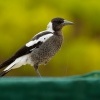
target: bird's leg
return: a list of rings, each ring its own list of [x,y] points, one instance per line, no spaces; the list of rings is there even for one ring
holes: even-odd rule
[[[38,69],[38,64],[36,64],[35,63],[34,68],[38,76],[41,77],[41,75]]]

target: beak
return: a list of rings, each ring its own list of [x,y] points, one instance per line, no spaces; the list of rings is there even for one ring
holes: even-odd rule
[[[67,25],[73,25],[74,23],[70,21],[64,20],[63,26],[64,24],[64,26]]]

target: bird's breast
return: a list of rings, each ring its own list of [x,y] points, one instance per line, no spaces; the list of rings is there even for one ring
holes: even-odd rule
[[[46,41],[38,48],[34,50],[33,49],[32,56],[33,61],[40,63],[48,62],[51,58],[51,57],[55,55],[60,48],[62,44],[63,40],[63,36],[61,35],[54,35],[51,37]]]
[[[41,54],[42,52],[45,57],[47,54],[47,56],[51,56],[55,54],[60,48],[62,44],[63,39],[62,35],[60,36],[55,35],[50,38],[44,43],[40,46],[39,51]]]

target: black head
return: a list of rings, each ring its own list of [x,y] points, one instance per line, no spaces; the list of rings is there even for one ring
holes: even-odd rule
[[[73,24],[73,23],[62,18],[55,18],[51,20],[53,30],[56,31],[58,31],[62,29],[64,27],[62,26],[69,25]]]

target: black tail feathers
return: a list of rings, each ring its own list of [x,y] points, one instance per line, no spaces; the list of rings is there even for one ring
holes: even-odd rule
[[[2,63],[0,65],[0,69],[5,67],[11,64],[14,60],[13,58],[15,57],[12,57]]]
[[[1,77],[8,73],[10,71],[3,71],[0,73],[0,77]]]

